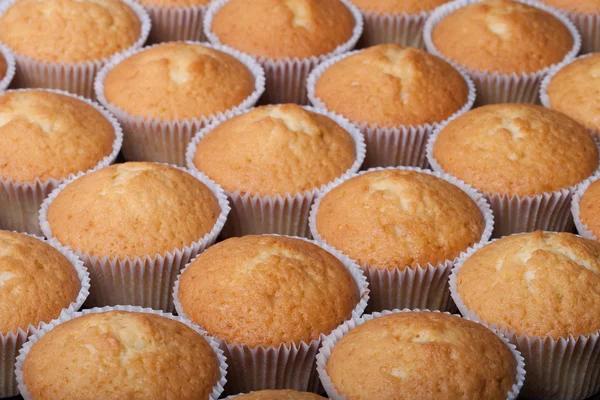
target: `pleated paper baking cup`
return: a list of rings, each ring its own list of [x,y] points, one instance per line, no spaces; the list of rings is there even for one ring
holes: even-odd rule
[[[555,64],[532,73],[523,73],[501,74],[497,72],[472,70],[463,65],[458,61],[445,56],[434,44],[432,38],[432,32],[436,25],[446,17],[459,9],[482,0],[456,0],[438,7],[427,20],[424,27],[424,40],[426,48],[429,52],[443,58],[454,65],[465,70],[473,80],[477,89],[477,105],[505,103],[537,103],[540,85],[543,78]],[[555,9],[539,2],[532,0],[515,0],[521,3],[536,7],[550,13],[562,22],[570,32],[573,39],[573,45],[571,49],[565,56],[561,62],[571,60],[578,54],[581,47],[581,36],[571,21]]]
[[[173,310],[172,293],[174,283],[180,271],[190,260],[213,244],[223,227],[230,209],[225,193],[218,185],[204,175],[195,171],[190,171],[180,167],[176,167],[196,178],[209,188],[218,200],[221,211],[216,222],[211,231],[196,241],[181,248],[177,248],[163,254],[150,254],[143,257],[132,257],[107,256],[101,257],[85,252],[81,249],[74,249],[75,253],[83,260],[90,273],[92,284],[89,301],[90,305],[99,307],[126,304],[135,306],[148,307],[169,312]],[[40,227],[45,236],[57,240],[52,234],[52,230],[47,218],[48,210],[54,200],[66,186],[85,175],[80,174],[57,187],[43,202],[39,212]]]
[[[16,70],[16,62],[14,57],[11,51],[4,45],[0,44],[0,55],[4,60],[6,64],[7,69],[5,74],[0,80],[0,91],[3,91],[7,89],[11,83],[14,77]]]
[[[335,387],[327,372],[326,366],[335,345],[347,334],[353,329],[362,324],[373,319],[392,314],[404,312],[441,312],[439,311],[431,311],[427,309],[395,309],[391,311],[387,310],[370,314],[366,314],[359,318],[354,318],[346,322],[335,330],[329,335],[325,339],[317,357],[317,369],[321,382],[327,393],[329,398],[333,400],[347,400],[346,395],[340,394]],[[525,381],[526,372],[524,359],[519,351],[502,333],[482,322],[458,315],[445,312],[443,314],[454,315],[460,318],[479,323],[492,331],[504,342],[511,352],[515,359],[517,366],[516,371],[515,382],[512,386],[506,397],[507,400],[516,400]],[[529,372],[526,377],[529,379]]]
[[[121,306],[86,309],[79,312],[63,312],[59,318],[41,326],[40,329],[36,330],[19,352],[15,366],[16,370],[15,374],[19,389],[24,400],[33,400],[27,389],[24,380],[22,368],[24,362],[32,347],[46,334],[59,325],[66,322],[85,315],[104,313],[112,311],[125,311],[135,313],[142,313],[158,315],[184,324],[193,330],[204,338],[214,351],[219,362],[220,379],[214,387],[208,400],[217,400],[220,396],[227,381],[226,377],[228,365],[227,360],[219,346],[218,342],[195,324],[187,319],[182,317],[149,308],[145,308],[134,306]],[[147,371],[150,373],[158,371]]]
[[[310,237],[310,231],[308,225],[308,218],[311,206],[316,196],[325,186],[325,184],[318,188],[300,193],[271,196],[262,196],[258,194],[225,191],[229,198],[232,209],[226,225],[223,231],[223,236],[228,237],[242,236],[250,234],[279,234],[306,237]],[[364,139],[361,133],[355,126],[339,115],[323,110],[319,110],[312,107],[304,106],[306,110],[324,115],[330,118],[350,134],[355,143],[356,158],[354,163],[342,176],[354,173],[360,168],[365,158],[365,146]],[[228,116],[223,116],[209,126],[198,133],[188,146],[186,157],[188,169],[198,171],[194,161],[198,145],[203,138],[220,124],[229,119],[246,113],[250,111],[239,110]]]
[[[523,396],[528,399],[551,400],[582,400],[600,391],[600,330],[586,336],[582,335],[563,337],[556,339],[549,336],[544,337],[536,336],[520,335],[514,330],[487,322],[491,327],[497,330],[507,337],[510,343],[514,344],[524,357],[527,368],[527,379],[522,391]],[[484,245],[480,245],[467,252],[455,266],[449,280],[452,297],[462,315],[476,321],[484,321],[466,306],[457,289],[457,277],[465,261]]]
[[[152,22],[152,27],[149,38],[149,42],[155,44],[174,41],[201,41],[205,40],[203,29],[203,19],[208,5],[189,6],[183,7],[175,7],[151,5],[144,5],[149,15]]]
[[[96,75],[104,65],[108,62],[108,58],[84,62],[70,63],[49,62],[28,57],[13,50],[16,61],[17,71],[14,81],[14,86],[22,88],[46,88],[64,90],[90,99],[94,99],[94,80]],[[131,8],[141,22],[140,37],[129,49],[140,48],[147,40],[151,27],[150,17],[143,7],[131,0],[121,0]],[[20,0],[8,0],[0,4],[0,18],[13,4]]]
[[[319,388],[319,381],[315,367],[315,358],[322,341],[326,337],[322,333],[319,338],[308,343],[303,341],[289,345],[270,346],[266,347],[260,346],[252,347],[230,343],[215,336],[228,359],[230,376],[228,376],[227,393],[232,394],[268,389],[291,389],[301,391],[317,392]],[[360,300],[352,312],[351,318],[359,318],[363,313],[369,300],[369,285],[361,270],[355,263],[342,253],[325,244],[304,238],[292,236],[285,236],[290,238],[303,240],[315,244],[331,254],[341,261],[350,273],[359,291]],[[173,297],[176,311],[178,315],[188,318],[178,298],[180,274],[175,284]]]
[[[571,211],[576,228],[579,234],[584,238],[594,240],[599,240],[588,227],[585,223],[582,222],[580,214],[580,207],[581,199],[584,194],[591,184],[600,179],[600,174],[596,173],[593,177],[585,181],[578,185],[573,195],[571,207]]]
[[[6,334],[0,333],[0,337],[2,348],[2,356],[0,359],[0,398],[16,396],[19,392],[15,378],[15,364],[19,351],[30,335],[44,323],[42,322],[36,326],[30,325],[25,329],[20,328],[14,332],[10,332]],[[88,296],[90,287],[90,281],[89,274],[83,263],[73,252],[54,241],[50,241],[38,236],[27,234],[30,236],[50,245],[59,251],[62,255],[66,257],[76,271],[81,285],[80,290],[74,302],[71,302],[68,308],[62,311],[73,312],[79,310]]]
[[[369,311],[381,311],[385,310],[409,308],[413,309],[417,308],[447,311],[453,311],[454,307],[448,287],[448,278],[454,263],[465,253],[463,252],[453,260],[446,260],[442,263],[434,264],[419,265],[413,268],[403,265],[399,265],[393,269],[386,268],[382,269],[364,264],[359,266],[369,281],[370,289]],[[490,239],[494,226],[494,217],[489,205],[480,193],[465,183],[447,174],[411,167],[392,167],[388,168],[374,168],[344,177],[333,182],[319,195],[312,207],[309,218],[310,231],[315,240],[324,243],[328,243],[317,230],[317,214],[322,199],[335,188],[347,181],[363,174],[376,171],[395,170],[413,171],[434,176],[444,180],[460,188],[475,202],[480,210],[485,223],[484,230],[477,244],[485,243]]]
[[[600,13],[590,13],[588,14],[584,13],[570,12],[564,11],[568,18],[573,22],[580,34],[582,39],[581,54],[586,54],[600,51]]]
[[[308,104],[306,89],[306,81],[309,74],[316,66],[330,58],[348,51],[355,47],[363,31],[363,20],[359,10],[347,0],[340,0],[349,10],[353,16],[355,21],[353,32],[349,40],[339,46],[330,53],[324,55],[305,58],[271,59],[264,57],[256,57],[257,61],[261,64],[265,71],[266,77],[266,90],[261,103],[266,104],[273,104],[294,103],[302,105]],[[216,0],[211,3],[206,13],[204,21],[204,31],[205,35],[211,43],[219,45],[223,43],[212,30],[212,23],[217,12],[231,0]]]
[[[209,125],[216,120],[223,118],[241,110],[245,110],[253,107],[264,91],[265,80],[263,68],[249,56],[223,46],[199,42],[186,41],[185,43],[192,45],[200,45],[229,54],[245,65],[252,74],[255,80],[255,87],[253,92],[244,100],[233,108],[226,111],[208,116],[201,116],[191,119],[174,119],[170,120],[132,115],[125,110],[109,102],[104,95],[104,82],[109,72],[125,59],[159,45],[150,46],[140,49],[133,49],[112,58],[98,74],[95,83],[95,92],[99,102],[115,115],[122,125],[124,131],[123,154],[127,161],[153,161],[185,166],[185,158],[187,146],[197,132]]]
[[[401,166],[427,167],[426,147],[429,137],[442,121],[429,124],[388,127],[383,127],[376,124],[361,123],[354,121],[353,123],[358,126],[365,138],[367,153],[363,168]],[[336,63],[363,50],[358,50],[328,59],[312,71],[307,81],[307,91],[310,102],[318,109],[329,110],[324,101],[316,95],[316,85],[318,80],[327,69]],[[463,107],[451,116],[450,119],[463,114],[472,108],[476,98],[476,91],[475,86],[469,76],[457,69],[465,81],[469,90],[467,100]]]
[[[43,200],[57,187],[76,175],[72,174],[67,177],[60,179],[51,178],[43,181],[38,178],[32,182],[19,182],[9,177],[5,178],[0,175],[0,211],[0,226],[4,229],[43,235],[39,226],[38,213]],[[115,136],[111,153],[99,161],[92,169],[98,169],[112,164],[117,157],[123,143],[123,134],[120,126],[116,119],[106,110],[98,104],[80,96],[59,90],[41,89],[52,93],[56,93],[78,99],[93,107],[98,111],[111,123]],[[24,91],[28,89],[12,90],[6,92]]]
[[[392,14],[386,14],[361,10],[364,21],[364,27],[363,34],[359,42],[360,46],[364,48],[380,44],[391,43],[396,43],[406,47],[412,47],[424,49],[425,45],[423,39],[423,26],[430,12],[423,12],[416,14],[408,14],[404,13]]]

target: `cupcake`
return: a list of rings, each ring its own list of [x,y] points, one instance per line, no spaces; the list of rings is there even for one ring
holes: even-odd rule
[[[368,297],[367,282],[358,267],[345,256],[325,246],[300,238],[281,236],[252,235],[224,240],[198,256],[183,272],[175,286],[175,306],[179,315],[189,318],[219,340],[228,360],[229,370],[227,389],[231,394],[266,389],[291,389],[305,391],[316,391],[319,384],[314,365],[314,360],[322,338],[346,320],[362,315]]]
[[[34,400],[69,399],[85,400],[147,399],[174,399],[181,400],[204,399],[217,400],[222,392],[225,381],[226,363],[217,343],[189,321],[172,315],[139,307],[120,306],[93,309],[75,313],[63,313],[59,318],[35,333],[23,348],[18,358],[16,375],[23,398]]]
[[[424,48],[422,30],[425,21],[434,9],[451,0],[386,0],[382,1],[358,0],[352,0],[353,4],[359,8],[364,19],[364,31],[359,44],[365,47],[387,43],[396,43],[405,46]]]
[[[427,21],[424,28],[424,38],[427,50],[465,69],[476,84],[478,95],[478,104],[505,103],[536,103],[541,81],[551,67],[565,60],[572,60],[579,51],[581,43],[580,37],[574,25],[564,16],[552,8],[531,0],[462,0],[452,2],[438,8]]]
[[[43,200],[52,190],[75,174],[108,165],[114,161],[120,151],[122,140],[122,133],[118,122],[105,110],[97,104],[66,92],[30,89],[0,93],[0,205],[0,226],[6,229],[41,234],[38,219],[38,211]]]
[[[27,340],[28,336],[44,322],[49,322],[58,317],[63,309],[74,311],[80,308],[87,296],[89,288],[89,275],[83,264],[70,250],[36,237],[9,231],[0,230],[0,333],[2,345],[2,356],[0,364],[0,373],[3,377],[0,381],[0,397],[4,398],[17,395],[19,391],[14,376],[15,363],[18,351]]]
[[[572,206],[572,213],[576,228],[580,235],[588,239],[598,240],[600,237],[600,185],[599,176],[597,175],[586,181],[578,187],[573,195]]]
[[[367,146],[366,167],[407,165],[426,167],[425,148],[429,136],[438,124],[456,114],[460,114],[471,108],[475,98],[474,86],[469,79],[440,58],[414,48],[404,48],[395,44],[376,46],[360,51],[345,54],[327,61],[312,72],[307,82],[309,97],[313,105],[342,115],[355,123],[365,135]]]
[[[180,269],[196,255],[214,242],[224,223],[229,209],[225,196],[217,185],[202,175],[167,165],[146,162],[117,164],[71,179],[50,194],[40,209],[40,224],[45,236],[70,247],[83,259],[91,274],[92,286],[90,301],[95,306],[123,304],[150,306],[155,309],[171,310],[172,306],[172,288]]]
[[[322,400],[324,398],[314,393],[306,392],[301,392],[290,390],[282,389],[284,390],[265,390],[253,392],[246,394],[235,395],[228,397],[228,399],[249,400]]]
[[[411,400],[448,399],[465,400],[469,399],[496,400],[516,399],[523,384],[525,373],[523,359],[518,351],[503,337],[481,324],[450,314],[426,311],[394,310],[356,318],[347,322],[327,337],[317,357],[318,373],[330,399],[336,400],[347,399],[402,399]]]
[[[156,43],[187,40],[194,41],[199,41],[204,40],[203,25],[203,19],[208,6],[211,0],[138,0],[146,9],[150,16],[152,23],[152,28],[150,32],[149,39],[150,43]]]
[[[6,90],[10,85],[15,74],[15,61],[14,57],[8,48],[0,44],[0,91]]]
[[[448,173],[480,190],[490,203],[496,219],[494,235],[498,237],[520,232],[528,232],[540,229],[558,231],[567,231],[573,227],[570,215],[570,206],[574,186],[591,176],[598,168],[598,149],[594,140],[584,127],[564,114],[538,106],[522,104],[502,104],[485,106],[470,111],[439,128],[438,132],[432,137],[428,146],[428,159],[434,170]]]
[[[312,234],[315,239],[324,242],[345,254],[358,263],[370,282],[371,296],[368,309],[375,311],[388,310],[396,308],[421,308],[448,310],[452,307],[447,282],[450,271],[456,259],[476,243],[488,241],[493,227],[493,218],[487,202],[469,186],[444,174],[413,168],[389,168],[385,169],[373,169],[338,180],[326,188],[312,207],[309,221]]]
[[[600,293],[597,289],[600,285],[600,243],[567,233],[548,233],[537,231],[532,233],[508,236],[470,251],[457,265],[450,278],[452,296],[463,315],[497,326],[523,354],[527,367],[527,378],[523,391],[525,398],[554,399],[584,399],[600,391],[600,370],[597,364],[597,356],[600,351]]]
[[[125,133],[123,148],[124,157],[130,161],[146,161],[165,162],[184,166],[186,147],[195,133],[215,119],[229,112],[246,109],[253,106],[262,93],[264,86],[264,75],[260,66],[249,57],[238,52],[195,42],[173,42],[131,51],[113,58],[99,74],[95,85],[96,95],[101,103],[114,113],[123,125]]]
[[[362,135],[352,124],[337,115],[292,104],[259,107],[246,112],[236,112],[231,117],[226,116],[199,133],[189,145],[187,156],[188,168],[203,172],[223,187],[230,198],[233,207],[228,226],[225,230],[226,236],[241,236],[247,234],[274,233],[302,236],[309,236],[308,215],[315,196],[327,184],[344,175],[358,170],[365,157],[365,147]]]
[[[566,0],[540,0],[542,2],[559,9],[568,16],[581,34],[582,42],[581,53],[585,54],[600,51],[600,4],[594,0],[580,0],[576,1]]]
[[[0,7],[0,41],[13,51],[17,64],[16,84],[20,87],[35,87],[61,89],[90,98],[93,96],[93,87],[94,77],[111,56],[127,49],[141,47],[146,40],[150,29],[150,19],[142,7],[130,0],[7,0]]]
[[[352,49],[361,35],[363,26],[362,18],[358,9],[346,0],[255,0],[251,2],[244,0],[217,0],[210,5],[204,20],[205,34],[211,43],[226,45],[251,55],[265,68],[267,85],[263,101],[268,104],[287,103],[307,104],[306,79],[311,70],[323,61]]]

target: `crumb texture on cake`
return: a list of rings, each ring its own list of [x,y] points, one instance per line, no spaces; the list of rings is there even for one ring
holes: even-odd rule
[[[524,196],[528,196],[554,191],[572,186],[589,177],[598,167],[598,149],[592,137],[583,126],[562,113],[539,106],[520,104],[500,104],[481,107],[470,111],[456,118],[441,131],[433,147],[433,156],[443,170],[485,192]]]
[[[380,268],[414,268],[430,263],[434,265],[458,257],[461,253],[480,240],[485,224],[482,214],[476,203],[460,188],[442,179],[425,173],[402,170],[385,170],[363,174],[346,181],[325,195],[321,202],[316,215],[316,228],[322,239],[362,265]]]
[[[220,378],[219,363],[215,352],[203,337],[185,324],[154,314],[119,311],[89,314],[75,318],[57,326],[33,345],[23,364],[23,379],[32,398],[38,400],[65,399],[94,400],[98,399],[109,400],[125,399],[138,400],[154,399],[179,400],[207,399]]]
[[[343,175],[356,161],[356,145],[351,135],[328,116],[306,110],[295,104],[280,105],[258,107],[246,113],[223,122],[205,136],[199,143],[194,160],[195,166],[230,192],[255,193],[265,196],[293,194],[316,189]]]
[[[562,337],[592,334],[600,328],[600,254],[600,243],[568,233],[547,233],[538,232],[505,237],[480,249],[465,262],[457,276],[457,290],[466,306],[487,323],[503,326],[522,334],[542,336]]]
[[[372,12],[384,14],[400,14],[404,13],[409,14],[417,14],[434,10],[437,7],[449,1],[450,0],[382,0],[378,1],[368,0],[352,0],[353,5],[354,4],[362,10]]]
[[[293,390],[285,389],[281,390],[262,390],[256,391],[249,393],[236,396],[235,395],[235,399],[244,400],[322,400],[324,398],[314,393],[306,392],[301,392]]]
[[[47,215],[52,233],[61,243],[91,255],[115,257],[151,257],[178,249],[199,240],[211,231],[221,211],[217,198],[207,186],[188,173],[168,165],[145,162],[130,162],[110,166],[88,174],[67,185],[51,203]]]
[[[462,108],[468,100],[468,86],[459,72],[442,59],[415,48],[404,48],[396,44],[385,44],[368,48],[357,54],[344,58],[325,70],[316,83],[315,92],[329,110],[336,112],[357,123],[375,124],[386,127],[418,125],[443,121]]]
[[[560,20],[549,13],[538,8],[511,0],[483,0],[485,1],[470,4],[448,15],[435,26],[432,32],[432,40],[437,49],[446,56],[471,70],[497,72],[502,74],[521,73],[532,73],[559,62],[566,56],[573,46],[573,39],[568,29]]]
[[[179,8],[190,7],[207,6],[212,0],[139,0],[140,3],[146,5],[151,6],[155,6],[167,8]]]
[[[202,45],[179,42],[172,42],[159,45],[142,51],[127,58],[114,67],[107,75],[104,84],[104,94],[108,102],[133,115],[159,119],[187,119],[207,117],[229,110],[242,103],[254,91],[255,81],[251,71],[240,61],[228,54]]]
[[[22,234],[0,230],[0,332],[4,334],[15,332],[20,328],[26,331],[29,325],[36,327],[42,322],[49,322],[60,315],[61,311],[75,301],[81,288],[81,284],[75,269],[68,259],[53,247],[35,238]]]
[[[132,9],[121,0],[19,0],[8,9],[0,19],[0,40],[6,44],[17,53],[39,61],[63,63],[76,63],[100,60],[131,47],[141,35],[141,23]]]
[[[359,291],[350,273],[338,259],[316,245],[300,239],[265,235],[232,238],[211,247],[199,256],[180,277],[178,297],[185,314],[209,333],[230,342],[251,347],[289,345],[318,339],[321,334],[328,334],[350,316],[359,300]]]
[[[351,38],[355,24],[354,18],[348,8],[340,0],[256,0],[252,1],[242,0],[231,0],[217,12],[212,23],[212,30],[222,43],[255,56],[260,56],[272,59],[297,58],[306,58],[323,55],[331,52]]]
[[[600,3],[596,0],[539,0],[542,2],[554,7],[564,10],[577,13],[600,13]]]
[[[587,227],[595,237],[600,238],[600,180],[597,180],[590,185],[586,190],[580,200],[580,221],[587,226]]]
[[[22,182],[32,182],[37,179],[45,181],[51,178],[62,179],[81,171],[86,171],[92,168],[112,152],[115,135],[113,126],[103,114],[92,106],[80,100],[66,95],[38,90],[7,92],[0,96],[0,176]]]
[[[336,390],[350,399],[364,399],[383,400],[400,398],[407,400],[464,399],[505,400],[515,381],[517,367],[515,358],[505,343],[491,331],[480,324],[447,314],[428,312],[402,312],[375,318],[356,327],[335,344],[326,366],[326,370]]]

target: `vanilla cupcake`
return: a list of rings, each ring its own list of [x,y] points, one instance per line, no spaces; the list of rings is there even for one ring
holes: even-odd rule
[[[264,89],[264,75],[261,67],[249,57],[238,52],[195,42],[173,42],[131,51],[113,58],[99,74],[95,84],[96,95],[101,103],[114,113],[123,125],[125,133],[123,148],[124,157],[130,161],[151,161],[185,165],[185,150],[194,134],[214,120],[227,113],[246,109],[254,105]]]
[[[581,35],[582,39],[582,44],[581,53],[584,54],[600,51],[600,3],[594,0],[579,0],[575,1],[569,0],[539,0],[542,2],[559,9],[564,12],[577,28]]]
[[[478,104],[503,103],[513,102],[520,103],[537,103],[540,83],[551,67],[565,60],[572,60],[579,51],[581,43],[580,37],[574,25],[564,16],[552,8],[531,0],[461,0],[452,2],[437,9],[427,21],[424,30],[424,37],[427,50],[465,69],[474,81],[478,92]]]
[[[569,233],[547,233],[538,231],[531,233],[508,236],[472,250],[458,263],[451,276],[450,283],[453,298],[463,315],[497,326],[523,354],[527,367],[527,379],[522,393],[529,398],[557,398],[584,399],[598,392],[600,388],[600,372],[596,364],[596,357],[600,350],[600,294],[597,289],[600,284],[600,243],[582,238]]]
[[[187,262],[214,242],[224,223],[229,207],[220,187],[202,175],[167,165],[151,163],[126,163],[110,166],[70,180],[54,191],[44,202],[40,211],[40,225],[46,237],[55,239],[73,249],[84,261],[90,270],[93,284],[90,300],[95,305],[133,304],[168,310],[172,308],[172,288],[176,277]]]
[[[52,190],[72,176],[82,172],[108,165],[114,161],[120,151],[122,140],[122,133],[118,122],[104,109],[95,103],[65,92],[29,89],[0,93],[0,205],[0,227],[12,230],[41,234],[38,219],[38,211],[43,200]]]
[[[150,18],[140,5],[129,0],[8,0],[0,8],[0,41],[13,51],[17,62],[17,71],[16,84],[22,87],[35,87],[61,89],[90,98],[93,96],[94,77],[111,56],[131,48],[137,48],[143,46],[150,30]]]
[[[300,392],[292,390],[283,389],[281,390],[264,390],[252,392],[247,394],[243,394],[231,396],[226,399],[251,400],[321,400],[324,398],[314,393],[306,392]]]
[[[0,44],[0,91],[6,90],[10,85],[15,74],[16,67],[15,66],[15,61],[14,57],[9,49],[4,46]]]
[[[598,240],[600,237],[600,188],[599,175],[597,175],[578,186],[573,196],[571,210],[576,227],[579,234],[587,239]]]
[[[366,167],[406,165],[424,167],[427,163],[425,155],[425,149],[428,138],[438,124],[454,115],[462,113],[471,108],[475,98],[475,91],[472,82],[449,64],[440,58],[414,48],[403,48],[395,43],[375,46],[364,50],[345,54],[327,61],[313,71],[307,81],[310,102],[317,107],[342,115],[357,125],[365,136],[367,145]]]
[[[291,104],[258,107],[247,112],[237,112],[231,118],[225,117],[215,124],[200,132],[189,145],[187,161],[189,169],[201,171],[224,188],[232,202],[232,212],[225,232],[227,236],[241,236],[245,234],[274,233],[302,236],[309,236],[308,215],[314,198],[323,187],[337,178],[358,170],[365,156],[365,148],[362,134],[345,119],[333,114]]]
[[[317,391],[318,385],[314,360],[322,338],[346,320],[362,315],[368,297],[367,283],[359,268],[345,256],[325,246],[300,238],[281,236],[259,235],[228,239],[217,244],[198,256],[183,272],[175,286],[175,303],[178,314],[189,318],[219,340],[229,363],[227,391],[235,393],[266,389],[287,389]]]
[[[156,43],[187,40],[194,41],[201,41],[205,39],[203,29],[203,19],[209,4],[211,0],[138,0],[146,9],[150,16],[152,23],[152,27],[149,38],[150,43]]]
[[[564,114],[538,106],[522,104],[501,104],[482,107],[472,110],[442,126],[431,139],[428,148],[428,159],[434,170],[446,172],[480,190],[489,201],[496,217],[495,236],[499,237],[513,233],[528,232],[538,229],[564,231],[573,228],[570,213],[571,198],[577,184],[589,178],[598,168],[598,149],[594,140],[584,127]]]
[[[267,85],[263,101],[268,104],[288,103],[307,104],[306,79],[311,70],[323,61],[352,49],[356,44],[362,32],[363,22],[359,11],[348,0],[257,0],[250,2],[243,0],[217,0],[210,4],[204,22],[205,34],[212,44],[222,44],[251,55],[265,68]]]

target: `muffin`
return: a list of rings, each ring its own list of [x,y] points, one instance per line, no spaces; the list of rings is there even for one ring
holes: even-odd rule
[[[0,43],[0,91],[6,90],[10,85],[14,77],[15,73],[15,61],[14,57],[8,48]]]
[[[68,93],[29,89],[30,90],[10,91],[0,94],[0,201],[3,205],[0,209],[0,226],[6,229],[29,232],[39,234],[38,210],[44,197],[70,176],[100,166],[104,166],[114,161],[120,149],[122,138],[120,127],[114,118],[95,103],[78,98]]]
[[[289,103],[307,104],[305,81],[309,72],[321,62],[334,55],[340,54],[353,48],[362,32],[362,19],[357,9],[344,0],[257,0],[250,2],[243,0],[219,0],[210,4],[205,21],[205,33],[211,43],[229,46],[257,58],[266,71],[267,87],[264,100],[266,104]]]
[[[598,149],[593,139],[583,126],[562,113],[534,105],[518,104],[487,105],[470,111],[456,118],[440,129],[439,133],[430,139],[429,160],[434,169],[446,172],[482,191],[490,201],[496,220],[495,235],[500,236],[539,229],[549,229],[559,231],[568,230],[571,225],[569,209],[573,186],[586,179],[598,168]]]
[[[358,125],[367,139],[367,166],[425,165],[425,147],[428,137],[435,125],[472,106],[474,93],[470,93],[468,78],[464,77],[448,63],[419,49],[404,48],[396,44],[383,44],[331,60],[314,71],[309,79],[309,97],[314,105],[342,115]]]
[[[315,239],[323,241],[357,261],[370,280],[371,293],[370,309],[377,311],[398,308],[409,308],[448,309],[450,305],[447,278],[454,261],[460,254],[478,242],[487,240],[491,232],[492,218],[487,205],[475,191],[442,174],[436,175],[427,170],[390,168],[383,170],[372,170],[352,176],[331,186],[320,196],[311,212],[310,221],[311,231]],[[405,280],[405,286],[398,283],[400,279]]]
[[[348,399],[441,399],[513,399],[517,397],[524,373],[522,359],[505,341],[483,325],[452,315],[433,312],[395,312],[365,316],[342,327],[337,335],[328,337],[319,355],[318,364],[320,376],[329,396],[335,400],[344,396]]]
[[[158,309],[171,309],[171,289],[178,272],[192,257],[212,243],[222,227],[227,210],[226,202],[220,188],[206,178],[168,165],[152,163],[126,163],[106,167],[69,181],[45,201],[40,214],[42,229],[47,237],[52,237],[76,250],[90,268],[93,284],[91,296],[94,305],[130,304],[148,306]]]
[[[156,43],[188,40],[193,41],[201,41],[205,40],[203,29],[203,19],[209,4],[211,0],[140,0],[139,2],[145,7],[149,14],[152,22],[152,27],[149,38],[150,43]]]
[[[296,390],[309,390],[317,382],[313,362],[306,362],[315,356],[322,336],[328,334],[343,322],[356,314],[361,314],[366,304],[366,282],[359,269],[348,259],[310,241],[285,236],[251,235],[226,240],[217,244],[198,256],[183,272],[176,285],[175,302],[178,314],[189,318],[221,341],[231,368],[228,378],[228,390],[233,393],[246,392],[254,390],[292,388]],[[283,371],[295,371],[290,374],[283,375]]]
[[[475,82],[478,93],[478,103],[483,104],[511,102],[536,103],[540,81],[547,72],[548,68],[566,59],[571,59],[578,53],[580,46],[580,38],[571,22],[551,8],[510,0],[462,0],[439,8],[432,15],[425,28],[425,41],[429,51],[455,63],[466,69]]]
[[[6,3],[0,10],[0,24],[3,28],[0,32],[0,41],[10,48],[15,54],[19,73],[17,82],[23,87],[40,87],[62,89],[88,97],[92,97],[94,76],[108,58],[129,48],[142,46],[147,36],[150,26],[149,18],[142,8],[129,1],[113,0],[15,0]],[[61,74],[56,73],[56,69],[61,69]]]
[[[277,233],[304,236],[308,235],[308,213],[314,197],[319,189],[346,173],[358,170],[364,158],[364,146],[362,135],[350,124],[340,117],[291,104],[258,107],[247,112],[241,112],[228,119],[224,118],[219,124],[199,133],[189,146],[188,155],[188,168],[201,171],[223,187],[232,200],[233,208],[230,226],[226,230],[228,236],[240,236],[251,233]]]
[[[577,28],[582,37],[582,44],[581,53],[586,54],[600,50],[600,3],[594,0],[580,0],[576,1],[564,0],[539,0],[564,12]]]
[[[20,368],[21,376],[20,388],[25,390],[31,400],[56,399],[123,399],[216,399],[221,390],[217,389],[221,378],[220,360],[208,340],[198,330],[168,314],[120,311],[107,311],[95,309],[63,318],[44,330],[28,348]]]
[[[245,394],[235,396],[231,396],[232,399],[249,400],[322,400],[323,398],[317,394],[306,392],[300,392],[292,390],[263,390]]]
[[[526,383],[524,389],[527,395],[537,398],[564,398],[583,399],[595,393],[600,383],[600,372],[591,366],[600,348],[600,343],[597,339],[600,327],[600,293],[596,290],[600,282],[600,243],[567,233],[548,233],[537,231],[532,233],[509,236],[493,242],[471,253],[454,271],[450,282],[454,298],[462,314],[502,327],[508,333],[509,337],[523,353],[528,366]],[[536,351],[541,341],[544,352]],[[558,388],[554,383],[558,381],[563,382]],[[579,371],[594,371],[587,375]],[[588,341],[582,337],[594,338]]]
[[[222,48],[215,48],[195,42],[173,42],[142,49],[114,58],[101,72],[96,83],[96,94],[100,101],[119,118],[124,127],[125,133],[123,153],[127,160],[166,162],[185,166],[185,149],[194,134],[213,119],[227,111],[252,106],[261,94],[263,78],[261,68],[248,57]]]
[[[589,239],[595,239],[600,238],[600,182],[596,176],[578,188],[573,197],[572,208],[572,212],[577,229],[580,235]]]

